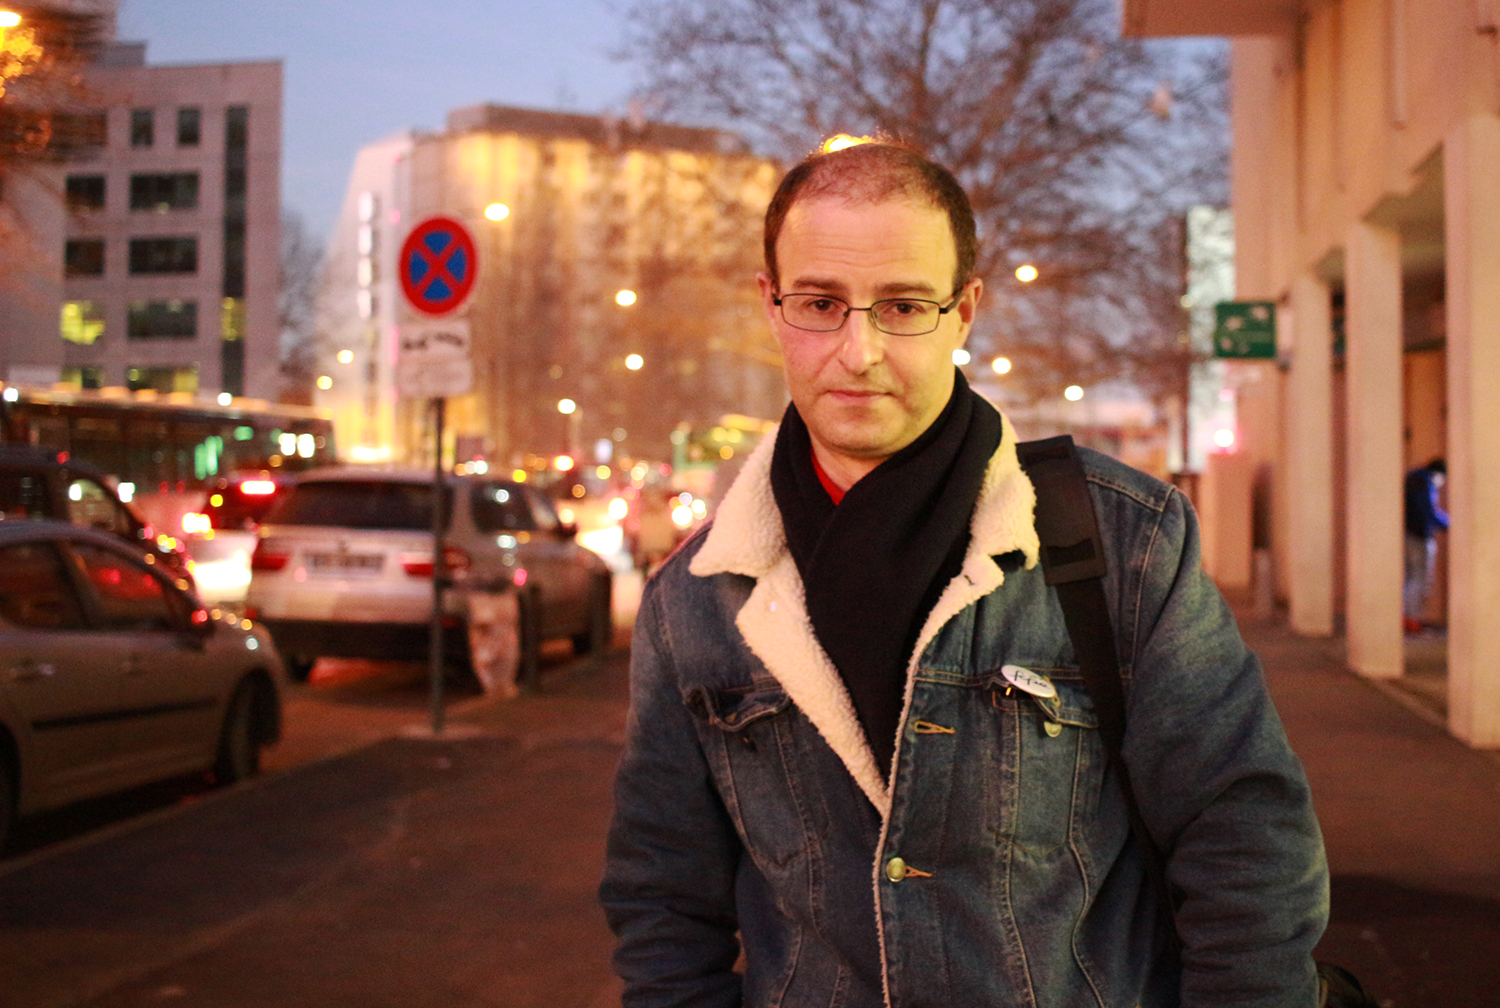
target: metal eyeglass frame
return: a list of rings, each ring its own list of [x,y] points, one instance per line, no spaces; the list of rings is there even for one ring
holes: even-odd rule
[[[951,311],[961,299],[964,289],[960,288],[946,306],[929,299],[904,297],[881,299],[865,307],[852,306],[841,297],[810,292],[795,292],[785,295],[773,295],[772,302],[778,308],[784,322],[800,331],[820,333],[836,332],[842,329],[853,311],[871,312],[871,319],[877,330],[888,335],[901,337],[926,335],[936,331],[941,322],[941,317]],[[874,310],[882,304],[902,301],[929,304],[938,307],[938,318],[930,329],[920,332],[894,333],[882,328]],[[814,297],[838,302],[845,305],[845,310],[838,324],[830,329],[809,329],[792,322],[786,317],[783,298],[793,296]]]

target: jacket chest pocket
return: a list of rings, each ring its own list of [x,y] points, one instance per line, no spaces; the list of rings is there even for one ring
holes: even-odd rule
[[[768,876],[784,870],[828,831],[828,816],[817,770],[821,738],[778,685],[757,683],[745,688],[692,687],[683,699],[692,712],[720,794],[751,857]]]
[[[1097,719],[1088,691],[1073,669],[1033,669],[1049,678],[1056,695],[1046,697],[1026,692],[998,676],[985,684],[996,739],[1001,749],[1001,761],[1007,766],[1012,800],[1001,833],[1021,855],[1040,859],[1056,854],[1081,833],[1096,811],[1104,757],[1097,729]]]

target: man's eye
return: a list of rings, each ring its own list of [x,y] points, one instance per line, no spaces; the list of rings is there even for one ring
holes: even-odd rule
[[[827,298],[818,298],[807,301],[805,306],[810,310],[819,313],[834,313],[841,310],[841,303],[836,300]]]
[[[923,313],[924,309],[923,303],[919,301],[910,301],[895,300],[885,302],[885,310],[887,314],[902,316],[918,315]]]

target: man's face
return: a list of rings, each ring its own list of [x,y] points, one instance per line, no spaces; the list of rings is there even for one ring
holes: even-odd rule
[[[820,461],[842,485],[837,469],[853,481],[917,438],[942,413],[953,388],[953,352],[965,343],[982,290],[981,280],[970,280],[956,306],[942,317],[935,332],[914,336],[892,336],[876,330],[868,312],[852,312],[839,330],[811,333],[788,325],[772,299],[779,294],[802,293],[828,294],[861,308],[883,299],[908,297],[948,304],[953,298],[956,251],[946,214],[933,206],[901,199],[872,204],[817,198],[793,204],[775,245],[781,281],[779,291],[766,273],[759,277],[766,312],[782,352],[790,396],[808,427]]]

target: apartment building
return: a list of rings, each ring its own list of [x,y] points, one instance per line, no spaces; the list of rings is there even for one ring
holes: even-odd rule
[[[760,312],[754,277],[760,266],[759,221],[779,174],[772,162],[751,155],[742,140],[724,131],[486,104],[453,110],[442,133],[401,133],[366,146],[356,157],[342,213],[328,246],[317,329],[326,344],[317,403],[333,410],[342,452],[356,459],[417,461],[429,451],[424,400],[401,399],[395,373],[400,333],[417,322],[398,283],[401,245],[418,223],[437,214],[461,221],[474,236],[478,270],[473,296],[456,314],[468,324],[474,376],[473,390],[447,403],[451,441],[506,467],[565,451],[592,465],[614,458],[669,459],[679,430],[716,426],[725,414],[777,417],[786,404],[779,359]]]
[[[86,79],[103,110],[95,111],[97,144],[79,151],[66,162],[60,183],[66,215],[62,245],[62,299],[54,336],[62,346],[56,381],[82,388],[121,387],[165,393],[200,393],[273,398],[277,389],[282,67],[278,61],[193,65],[146,65],[146,43],[116,42],[107,47]]]
[[[1500,10],[1494,0],[1234,0],[1211,4],[1181,0],[1125,0],[1124,31],[1135,36],[1223,35],[1232,38],[1232,182],[1238,298],[1278,304],[1278,359],[1239,407],[1243,450],[1276,472],[1274,543],[1294,630],[1327,636],[1344,623],[1350,666],[1367,677],[1398,678],[1405,674],[1402,631],[1403,471],[1446,455],[1451,526],[1444,551],[1446,602],[1433,616],[1447,624],[1447,718],[1452,733],[1474,746],[1500,747],[1500,638],[1485,629],[1500,619],[1500,247]]]

